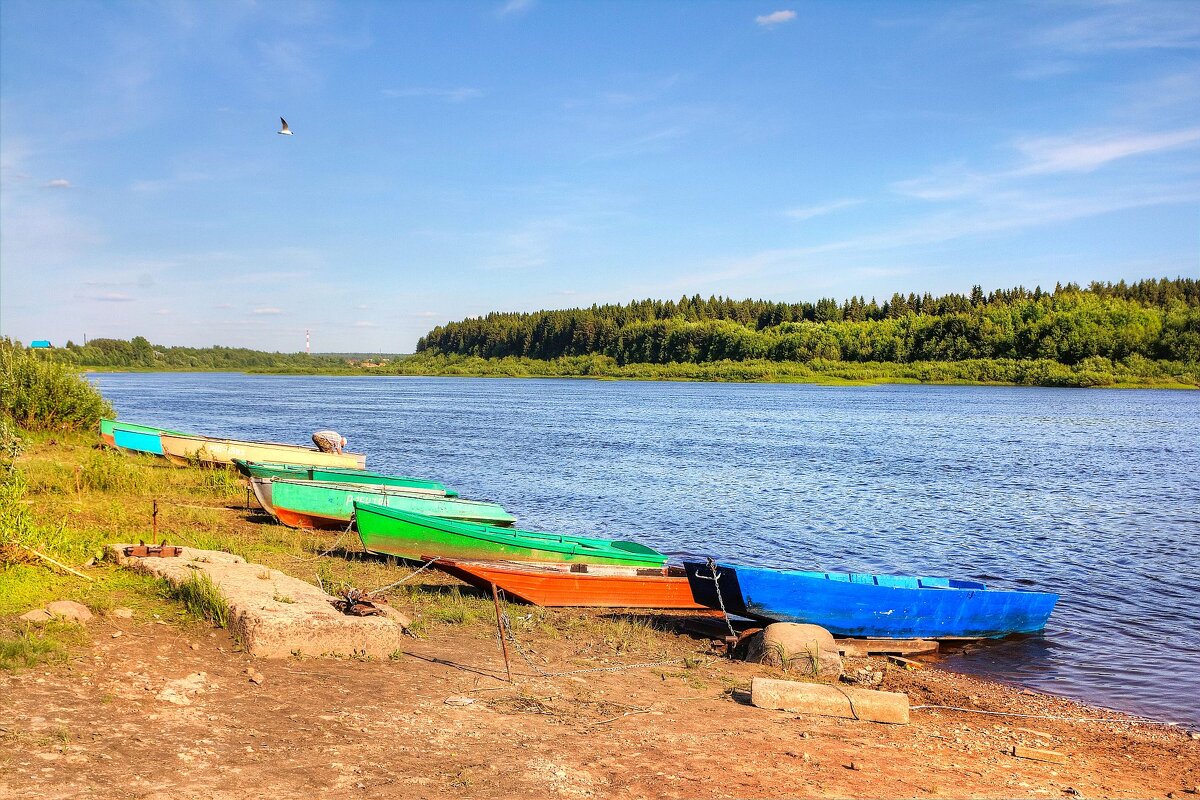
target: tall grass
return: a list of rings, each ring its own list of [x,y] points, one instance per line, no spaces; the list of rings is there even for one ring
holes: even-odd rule
[[[0,638],[0,670],[13,672],[23,668],[30,668],[43,663],[64,661],[68,655],[68,647],[83,644],[88,639],[83,627],[76,623],[63,621],[53,621],[36,629],[30,626],[25,626],[11,637]]]
[[[165,584],[163,590],[164,597],[182,602],[190,613],[198,617],[207,619],[220,627],[227,627],[229,622],[229,607],[216,585],[208,574],[197,571],[186,580],[177,585]]]
[[[141,494],[145,483],[142,470],[126,456],[110,450],[92,452],[81,466],[81,479],[82,487],[101,491],[120,492],[127,494]]]
[[[39,528],[34,522],[28,506],[24,501],[26,489],[26,480],[21,472],[14,470],[0,476],[0,564],[9,565],[31,560],[35,557],[25,548],[36,546],[42,538]]]
[[[51,353],[43,353],[27,349],[5,337],[0,339],[0,417],[6,417],[27,430],[83,430],[97,426],[100,418],[114,415],[112,407],[91,384],[84,379],[75,367],[59,360]]]
[[[7,472],[14,469],[16,460],[24,451],[27,445],[26,439],[19,430],[7,417],[0,415],[0,472]]]

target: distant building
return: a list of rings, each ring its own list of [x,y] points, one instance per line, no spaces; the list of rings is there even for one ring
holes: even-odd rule
[[[50,340],[35,340],[30,343],[30,348],[35,349],[51,349],[52,347]]]

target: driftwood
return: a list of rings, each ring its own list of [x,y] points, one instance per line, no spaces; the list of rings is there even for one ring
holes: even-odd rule
[[[22,545],[21,548],[34,555],[67,572],[82,578],[90,582],[94,582],[93,578],[63,564],[39,551]]]

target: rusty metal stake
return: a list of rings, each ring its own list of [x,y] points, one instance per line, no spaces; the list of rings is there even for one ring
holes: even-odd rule
[[[154,499],[152,507],[152,541],[158,541],[158,526],[157,522],[158,510],[158,505],[157,500]]]
[[[505,664],[508,682],[512,683],[512,678],[505,632],[502,620],[496,583],[492,583],[491,585],[496,615],[497,626],[501,644]]]

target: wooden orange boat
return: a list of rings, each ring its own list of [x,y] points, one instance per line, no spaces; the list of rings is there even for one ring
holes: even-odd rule
[[[681,609],[706,609],[694,600],[685,572],[682,568],[669,566],[655,568],[577,563],[531,563],[423,557],[441,570],[477,588],[487,591],[494,585],[510,596],[536,605],[550,607],[595,607]]]

